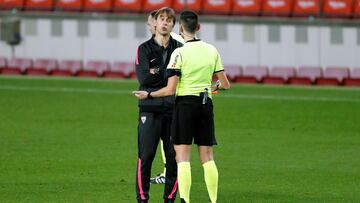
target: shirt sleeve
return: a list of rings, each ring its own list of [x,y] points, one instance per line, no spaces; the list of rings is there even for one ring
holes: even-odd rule
[[[220,72],[225,70],[224,69],[221,59],[221,58],[218,52],[216,50],[216,56],[215,61],[216,59],[214,73]]]
[[[172,54],[168,65],[167,68],[167,77],[171,77],[175,75],[178,76],[182,75],[181,74],[182,62],[182,57],[180,52],[179,49],[175,49]]]

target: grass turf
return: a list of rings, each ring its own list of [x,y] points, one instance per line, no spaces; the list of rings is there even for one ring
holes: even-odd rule
[[[138,87],[135,81],[130,81],[13,77],[0,76],[0,202],[119,202],[124,203],[135,202],[135,174],[137,151],[137,101],[130,92]],[[219,202],[360,202],[360,89],[334,88],[302,88],[279,86],[245,86],[233,85],[232,89],[214,96],[216,129],[219,146],[215,146],[215,157],[220,176],[219,193]],[[207,202],[208,198],[203,178],[203,172],[193,147],[192,173],[193,179],[191,194],[192,202],[197,203]],[[151,202],[162,202],[163,186],[154,184],[151,188]],[[152,168],[154,175],[163,169],[159,152]]]

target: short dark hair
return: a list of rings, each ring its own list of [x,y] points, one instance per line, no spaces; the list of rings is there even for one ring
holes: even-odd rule
[[[166,13],[170,19],[173,19],[173,22],[174,26],[176,22],[176,18],[175,11],[171,8],[167,7],[163,7],[163,8],[158,9],[155,14],[154,18],[157,19],[161,14]]]
[[[198,22],[198,16],[195,12],[191,11],[183,11],[180,15],[180,22],[185,30],[186,31],[190,33],[195,33],[197,28]]]

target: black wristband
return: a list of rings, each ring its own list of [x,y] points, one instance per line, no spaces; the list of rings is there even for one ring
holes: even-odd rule
[[[216,90],[220,90],[220,83],[217,83],[216,86]]]
[[[151,92],[148,92],[147,98],[149,99],[153,99],[152,95],[151,97]]]

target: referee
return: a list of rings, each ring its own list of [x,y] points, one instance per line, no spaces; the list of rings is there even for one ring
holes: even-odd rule
[[[183,47],[175,49],[171,56],[169,64],[167,68],[168,82],[166,87],[156,91],[134,91],[135,96],[141,100],[146,99],[151,99],[176,94],[175,109],[171,129],[171,134],[176,154],[176,160],[178,167],[178,182],[181,201],[188,203],[190,202],[191,172],[190,166],[191,146],[193,142],[198,145],[199,156],[204,170],[205,181],[211,202],[213,203],[217,202],[218,172],[213,157],[213,150],[212,146],[217,144],[214,132],[214,120],[212,98],[211,94],[213,90],[222,89],[229,89],[230,85],[223,68],[220,57],[215,47],[196,38],[196,33],[200,28],[197,14],[191,11],[183,11],[180,16],[180,32],[186,43]],[[219,81],[216,85],[211,86],[212,77],[214,74],[218,77]]]

